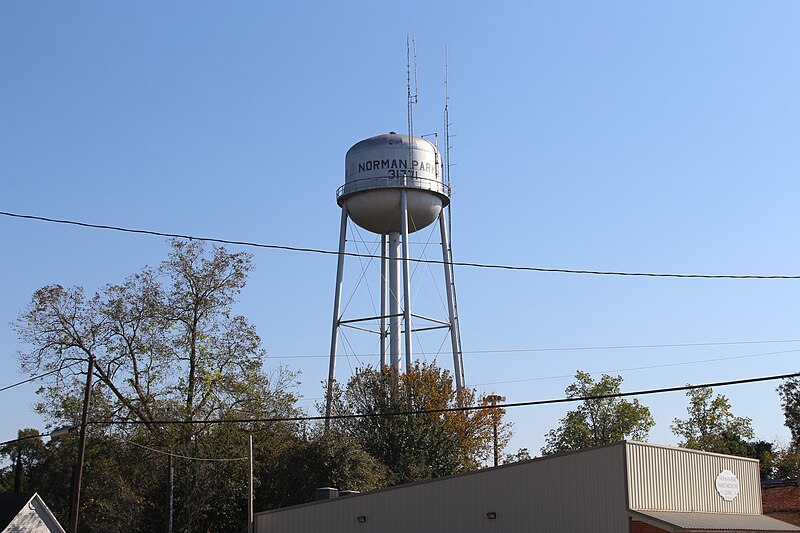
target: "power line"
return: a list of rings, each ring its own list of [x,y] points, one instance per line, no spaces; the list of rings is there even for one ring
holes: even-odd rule
[[[155,453],[174,457],[189,460],[216,462],[244,461],[248,459],[248,457],[233,458],[207,458],[187,456],[164,451],[144,445],[128,440],[122,439],[122,442],[145,449]],[[30,435],[7,441],[0,443],[0,446],[3,446],[32,439],[45,437],[51,435],[51,432],[34,435]]]
[[[327,417],[323,415],[313,416],[273,417],[237,419],[225,419],[198,421],[194,420],[156,420],[152,421],[132,420],[125,421],[105,420],[93,420],[89,424],[106,425],[138,425],[146,423],[156,425],[178,425],[244,423],[322,421],[328,418],[336,420],[366,418],[404,416],[427,414],[438,414],[452,412],[465,412],[499,408],[505,409],[509,408],[524,407],[604,399],[657,394],[690,390],[709,387],[711,388],[770,381],[799,377],[800,373],[787,374],[725,381],[694,385],[688,385],[610,394],[528,401],[491,405],[477,405],[436,409],[398,411],[394,412],[360,413],[333,415]]]
[[[799,352],[800,349],[777,351],[749,354],[669,363],[594,371],[588,374],[593,375],[642,370],[682,366],[697,364],[743,359]],[[527,352],[573,350],[625,349],[626,348],[651,348],[697,346],[741,345],[767,343],[800,342],[798,341],[788,340],[784,341],[746,341],[738,342],[696,343],[649,345],[570,348],[529,349],[525,350],[507,350],[504,352]],[[519,379],[468,384],[471,387],[477,387],[491,385],[509,384],[567,378],[573,378],[575,374],[562,374],[560,375],[540,376],[532,378],[523,378]],[[502,353],[503,351],[486,350],[471,352],[480,354],[487,353]],[[320,398],[303,398],[299,401],[316,400]],[[323,357],[321,356],[295,356],[299,357]]]
[[[210,458],[194,457],[177,454],[160,450],[128,440],[123,440],[123,442],[148,450],[152,452],[181,459],[201,461],[214,462],[246,461],[249,457],[229,458]]]
[[[594,375],[669,367],[681,366],[711,362],[715,362],[758,357],[799,352],[800,349],[777,351],[726,357],[705,359],[693,361],[686,361],[653,365],[596,371],[589,372],[590,375]],[[489,385],[508,384],[536,381],[542,381],[554,379],[573,378],[575,374],[564,374],[557,375],[502,381],[478,383],[469,384],[470,387],[476,387]],[[326,399],[322,397],[317,398],[300,398],[296,401],[316,401]],[[750,344],[747,342],[741,343],[709,343],[700,345],[735,344]],[[695,344],[682,344],[678,345],[657,345],[658,347],[665,346],[694,346]],[[783,341],[763,341],[766,342],[785,342]]]
[[[608,370],[589,372],[590,375],[606,374],[611,373],[631,371],[670,367],[706,363],[758,357],[765,356],[800,352],[800,349],[778,351],[717,358],[713,358],[691,361],[687,361],[635,367]],[[511,380],[471,384],[472,387],[490,385],[507,384],[565,378],[573,378],[575,374],[559,375]]]
[[[478,405],[459,407],[410,411],[332,415],[329,419],[348,419],[418,415],[423,414],[438,414],[450,412],[464,412],[498,408],[503,409],[585,401],[636,396],[641,396],[698,389],[707,387],[711,388],[770,381],[800,377],[800,373],[786,374],[700,384],[661,388],[601,395],[562,398],[509,403],[493,405]],[[100,420],[90,421],[89,424],[106,425],[138,425],[146,423],[161,425],[219,424],[230,423],[286,422],[315,421],[325,420],[326,416],[297,416],[295,417],[280,417],[237,419],[224,419],[200,421],[190,420],[171,420],[149,421],[145,422],[140,420],[120,421],[108,421]],[[0,443],[2,446],[34,438],[38,438],[51,435],[51,433],[45,433],[38,435],[26,436]],[[155,449],[151,451],[165,453]]]
[[[757,275],[709,274],[693,274],[609,271],[578,269],[552,268],[539,267],[452,261],[452,266],[515,271],[593,275],[606,276],[698,279],[773,279],[796,280],[800,279],[800,275]],[[208,237],[202,237],[173,233],[83,222],[0,211],[0,215],[15,218],[78,226],[82,227],[156,236],[259,248],[329,255],[338,255],[339,251],[284,245],[268,244]],[[443,261],[430,259],[408,258],[411,262],[434,264],[449,264]],[[344,256],[380,259],[377,255],[343,252]]]
[[[507,350],[484,350],[470,352],[479,354],[488,353],[517,352],[557,351],[564,350],[590,350],[609,349],[674,347],[697,346],[739,345],[770,343],[787,343],[800,342],[796,340],[770,340],[768,341],[754,341],[674,344],[642,345],[596,347],[554,348]],[[706,359],[633,367],[593,371],[588,373],[592,375],[672,367],[750,358],[799,352],[800,349],[786,350]],[[572,378],[575,374],[564,374],[521,379],[469,384],[473,387],[490,385],[507,384],[555,379]],[[25,383],[31,380],[40,378],[55,372],[52,371],[3,388],[0,391]],[[297,401],[315,401],[325,399],[321,398],[301,398]],[[327,356],[284,356],[287,357],[329,357]],[[362,357],[368,356],[365,354],[358,354]]]
[[[637,345],[598,346],[590,347],[566,347],[496,350],[479,350],[463,353],[482,354],[528,352],[569,351],[615,349],[683,347],[737,345],[763,344],[776,343],[791,343],[800,342],[800,340],[764,340],[762,341],[752,341],[662,344]],[[589,372],[592,375],[672,367],[750,358],[799,352],[800,349],[786,350],[697,360],[604,370]],[[574,377],[573,374],[556,375],[500,381],[477,383],[470,384],[471,387],[541,381]],[[1,388],[0,392],[58,372],[60,368]],[[294,356],[271,356],[271,358],[306,358],[327,357],[329,356],[301,355]],[[315,401],[325,398],[302,398],[298,401]],[[372,354],[352,354],[356,356],[365,357]],[[81,362],[77,361],[63,368],[67,368]]]
[[[0,443],[0,447],[3,446],[19,442],[36,438],[39,438],[52,435],[50,431],[46,433],[42,433],[35,435],[30,435],[21,437],[11,440]]]
[[[464,354],[486,355],[486,354],[572,351],[642,349],[721,346],[788,343],[799,343],[800,339],[788,339],[784,340],[769,340],[693,343],[625,345],[567,347],[481,350],[464,350]],[[735,356],[651,366],[628,368],[594,372],[592,373],[614,372],[683,365],[743,358],[794,352],[798,350],[783,351],[739,356]],[[61,371],[83,362],[84,361],[75,361],[59,369],[55,369],[0,388],[0,392],[14,388]],[[474,384],[473,386],[513,383],[519,381],[530,381],[572,377],[570,374],[527,379]],[[289,355],[277,356],[269,355],[268,359],[321,358],[328,358],[330,355]],[[357,357],[370,357],[376,354],[351,354]],[[426,355],[438,355],[431,352],[417,352]]]
[[[788,339],[786,340],[768,340],[694,343],[625,345],[586,346],[566,347],[533,348],[503,349],[465,350],[461,353],[467,354],[482,355],[489,354],[546,352],[572,351],[611,350],[692,347],[729,346],[737,345],[791,343],[799,343],[800,339]],[[267,355],[271,359],[323,358],[328,358],[330,354],[324,355],[299,354],[301,355]],[[425,355],[437,355],[431,352],[418,351],[414,352]],[[375,354],[357,354],[361,357],[377,356]]]
[[[651,344],[635,345],[618,345],[596,346],[570,347],[537,348],[527,349],[476,350],[463,352],[465,353],[476,354],[510,353],[529,352],[579,351],[604,350],[643,349],[666,348],[689,347],[699,347],[722,346],[762,344],[789,343],[795,343],[800,342],[800,339],[797,340],[790,339],[786,340],[771,340],[716,342],[694,343]]]
[[[84,362],[82,361],[76,361],[57,369],[55,369],[39,375],[33,376],[27,379],[0,388],[0,392],[22,385],[61,371],[67,368],[71,367],[75,365]]]

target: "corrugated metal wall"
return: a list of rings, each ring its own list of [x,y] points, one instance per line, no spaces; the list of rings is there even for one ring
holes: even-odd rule
[[[641,443],[628,442],[447,478],[295,507],[256,515],[257,533],[322,532],[397,533],[434,531],[444,533],[523,532],[618,533],[627,531],[627,510],[751,514],[762,513],[758,461]],[[731,470],[739,479],[740,491],[735,499],[726,502],[715,489],[716,476],[723,470]],[[486,512],[497,512],[497,520],[488,520]],[[357,516],[366,516],[366,523],[357,523]]]
[[[649,444],[629,442],[626,446],[628,505],[632,510],[650,510],[719,513],[761,514],[760,480],[758,462],[748,459],[711,454]],[[731,501],[725,501],[715,489],[716,476],[724,469],[730,470],[738,477],[740,488],[739,495]]]
[[[625,501],[625,480],[624,443],[582,452],[482,471],[471,474],[416,484],[256,515],[257,533],[320,532],[332,533],[355,532],[364,533],[451,532],[468,533],[497,532],[512,533],[523,532],[618,533],[627,531],[627,515]],[[488,520],[486,512],[497,512],[496,520]],[[357,523],[357,516],[366,516],[366,523]]]

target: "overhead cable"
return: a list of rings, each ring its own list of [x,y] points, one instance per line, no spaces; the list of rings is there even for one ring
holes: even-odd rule
[[[208,458],[187,456],[164,451],[144,445],[128,440],[122,438],[122,442],[160,454],[182,459],[199,461],[216,462],[247,461],[249,457],[225,458]],[[0,447],[10,444],[32,439],[50,436],[53,432],[47,432],[34,435],[30,435],[0,443]]]
[[[598,270],[555,268],[453,261],[449,263],[443,261],[431,259],[408,258],[410,262],[436,264],[452,264],[452,266],[501,270],[609,276],[695,279],[756,279],[765,280],[769,279],[798,280],[800,275],[707,274],[656,273],[648,272],[607,271]],[[208,242],[215,243],[259,248],[329,255],[339,255],[338,251],[313,248],[261,243],[182,234],[91,223],[0,211],[0,215],[14,218],[38,221],[130,233]],[[380,259],[378,255],[343,252],[344,256]]]
[[[0,443],[0,447],[10,444],[21,442],[27,440],[49,436],[50,436],[52,432],[45,432],[47,433],[42,433],[34,435],[29,435],[10,440]]]
[[[76,361],[60,368],[49,371],[42,374],[33,376],[29,378],[0,388],[0,392],[31,382],[61,371],[65,369],[75,365],[84,362],[82,361]]]
[[[786,374],[724,381],[693,385],[688,385],[609,394],[559,398],[555,399],[518,402],[493,405],[476,405],[435,409],[396,411],[396,412],[357,413],[326,416],[261,417],[237,419],[224,419],[197,421],[193,420],[150,420],[146,421],[138,420],[91,420],[89,424],[104,425],[138,425],[147,423],[153,425],[175,425],[249,423],[322,421],[328,418],[335,420],[350,419],[389,417],[476,411],[499,408],[504,409],[594,400],[648,395],[691,390],[702,388],[711,388],[770,381],[799,377],[800,373]]]
[[[144,445],[128,440],[123,440],[125,443],[148,450],[152,452],[164,455],[182,459],[199,461],[216,462],[246,461],[249,457],[225,458],[208,458],[187,456],[164,451]]]
[[[670,367],[734,360],[800,352],[800,349],[786,350],[715,358],[650,365],[603,370],[587,372],[591,375],[595,375]],[[777,341],[751,341],[720,343],[698,343],[628,346],[618,346],[609,348],[652,348],[661,347],[694,346],[735,345],[761,343],[771,343],[800,342],[791,340]],[[554,375],[503,381],[477,383],[469,384],[470,387],[538,381],[542,381],[556,379],[573,378],[575,374]],[[602,349],[599,347],[586,347],[582,348],[562,348],[566,350],[581,350]],[[508,351],[538,351],[561,350],[559,347],[549,349],[515,350]],[[314,401],[326,399],[323,397],[318,398],[301,398],[297,401]],[[29,380],[1,388],[0,391],[25,383]],[[365,354],[349,354],[345,357],[358,356],[365,357]],[[31,380],[43,377],[53,372],[50,372],[39,376],[34,376]],[[471,353],[496,353],[493,351],[479,351]],[[319,357],[317,356],[293,356],[297,357]]]
[[[583,401],[648,395],[727,386],[770,381],[800,377],[800,373],[786,374],[717,382],[693,385],[688,385],[609,394],[507,403],[494,405],[478,405],[437,409],[401,411],[395,412],[363,413],[332,415],[329,419],[348,419],[405,416],[428,414],[438,414],[450,412],[464,412],[491,409],[504,409]],[[312,421],[326,420],[326,416],[298,416],[294,417],[276,417],[237,419],[225,419],[198,421],[194,420],[159,420],[146,422],[139,420],[118,421],[112,420],[92,420],[88,424],[101,425],[138,425],[143,424],[166,425],[216,424],[239,423],[287,422]],[[39,435],[26,436],[0,443],[1,446],[44,436],[48,436],[52,433],[44,433]]]
[[[800,339],[789,339],[785,340],[769,340],[747,341],[692,343],[625,345],[613,345],[591,346],[534,348],[493,349],[473,350],[464,350],[462,354],[480,355],[495,354],[518,353],[573,351],[608,350],[642,349],[689,347],[702,347],[759,344],[792,343],[799,343]],[[271,359],[321,358],[328,358],[330,354],[324,355],[299,354],[301,355],[267,355]],[[423,355],[438,355],[432,352],[414,351]],[[358,354],[358,356],[365,357],[375,356],[378,354]]]
[[[652,365],[616,369],[600,371],[588,372],[589,375],[607,374],[621,372],[643,370],[660,368],[681,366],[704,363],[725,361],[791,353],[797,353],[800,349],[788,350],[731,356],[690,361],[685,361]],[[558,375],[493,382],[477,383],[469,385],[474,387],[490,385],[507,384],[568,378],[573,378],[575,374],[566,374],[562,375]]]
[[[725,342],[689,343],[626,345],[563,347],[480,350],[464,350],[463,354],[487,355],[492,354],[570,351],[645,349],[687,347],[698,347],[790,343],[799,343],[800,339],[778,340],[737,341]],[[667,366],[678,366],[699,363],[720,361],[794,352],[798,350],[782,351],[690,361],[648,366],[592,372],[594,374],[656,368]],[[58,372],[62,370],[83,362],[84,361],[76,361],[59,369],[52,370],[0,388],[0,392],[11,389]],[[472,384],[476,386],[510,383],[518,381],[529,381],[573,377],[572,375],[560,375],[508,381]],[[328,358],[330,355],[269,355],[268,359],[321,358]],[[376,354],[349,354],[356,357],[367,357],[376,356]],[[418,352],[423,355],[439,355],[435,352]]]

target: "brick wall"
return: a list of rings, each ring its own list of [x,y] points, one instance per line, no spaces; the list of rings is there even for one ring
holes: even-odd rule
[[[763,513],[768,516],[796,525],[800,526],[800,489],[795,482],[788,481],[788,482],[777,485],[762,486],[762,497]]]
[[[631,519],[630,524],[629,533],[664,533],[665,530],[658,528],[647,523],[636,520]]]

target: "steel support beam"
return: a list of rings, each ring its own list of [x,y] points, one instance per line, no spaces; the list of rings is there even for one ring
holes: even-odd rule
[[[455,295],[454,274],[452,266],[452,257],[447,230],[446,217],[446,212],[443,208],[439,216],[439,221],[442,249],[443,262],[448,306],[448,312],[450,324],[451,344],[454,363],[454,372],[456,380],[456,385],[459,390],[464,387],[464,381],[463,358],[461,348],[460,334],[456,301]]]
[[[340,313],[345,251],[348,213],[346,201],[342,204],[342,212],[337,267],[333,314],[330,355],[329,368],[326,398],[325,429],[329,429],[333,396],[333,392],[335,376],[335,368],[338,343],[338,335],[340,323]]]
[[[392,231],[389,235],[389,303],[390,307],[389,328],[390,362],[391,367],[400,373],[401,369],[400,336],[400,323],[401,319],[400,292],[399,260],[400,250],[400,233]]]
[[[381,271],[380,320],[380,365],[381,371],[387,365],[386,354],[386,340],[387,334],[386,325],[387,303],[387,285],[388,281],[386,276],[387,274],[387,238],[386,234],[381,234]]]
[[[412,334],[411,311],[410,273],[409,256],[409,238],[408,217],[407,190],[401,189],[401,219],[402,241],[403,277],[404,313],[405,337],[405,352],[406,372],[410,371],[412,367]]]

